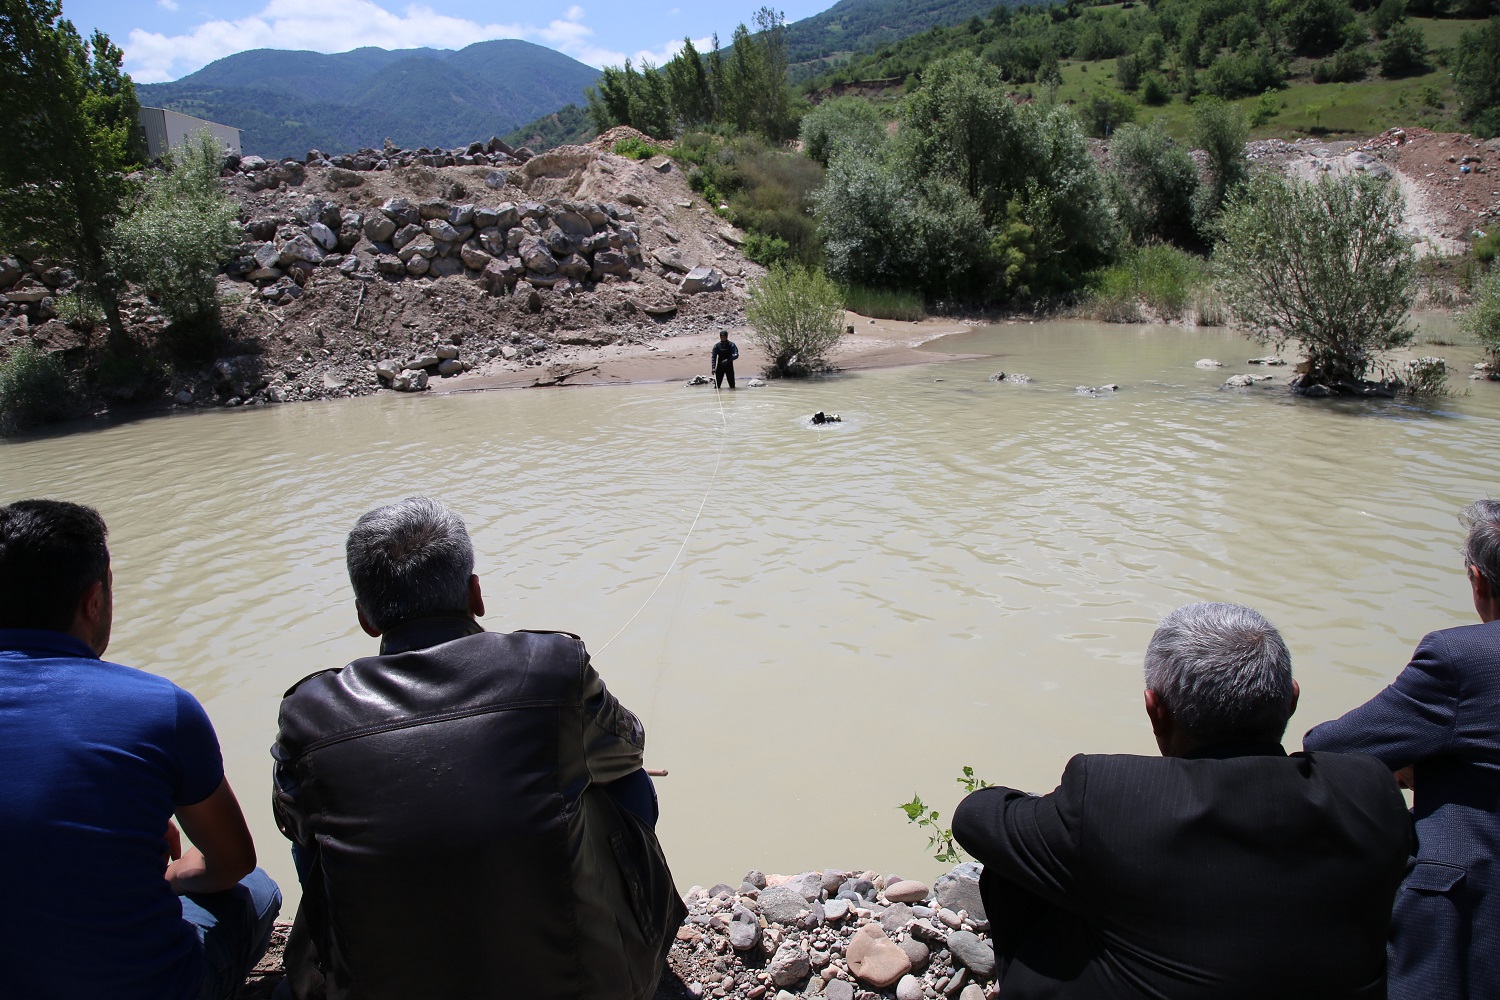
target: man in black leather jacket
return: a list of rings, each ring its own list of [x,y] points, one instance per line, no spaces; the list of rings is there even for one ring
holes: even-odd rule
[[[683,909],[654,832],[654,794],[642,769],[644,734],[640,721],[609,694],[577,636],[555,632],[486,633],[474,619],[484,611],[469,538],[459,517],[430,498],[414,498],[366,513],[349,534],[347,560],[361,627],[381,640],[380,654],[311,675],[288,691],[282,703],[275,757],[274,808],[281,830],[291,839],[304,894],[286,956],[293,996],[377,1000],[414,997],[638,998],[652,997]]]

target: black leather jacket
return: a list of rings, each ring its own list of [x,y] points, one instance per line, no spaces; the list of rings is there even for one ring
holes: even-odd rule
[[[683,909],[653,831],[613,803],[601,786],[641,767],[645,734],[638,720],[608,693],[578,637],[552,632],[488,633],[467,616],[416,621],[386,634],[379,655],[311,675],[288,691],[280,708],[273,808],[282,831],[305,850],[303,901],[288,953],[289,973],[305,997],[318,976],[291,966],[304,951],[325,980],[328,998],[647,998],[653,993]]]

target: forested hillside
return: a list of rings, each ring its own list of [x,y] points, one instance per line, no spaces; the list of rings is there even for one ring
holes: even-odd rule
[[[180,80],[137,87],[143,105],[164,107],[241,128],[245,151],[271,156],[303,155],[310,147],[336,153],[379,144],[387,137],[404,146],[453,145],[514,130],[522,124],[583,100],[583,89],[594,82],[598,71],[551,49],[516,39],[480,42],[457,51],[418,49],[393,51],[365,48],[332,55],[304,51],[254,50],[223,58]]]

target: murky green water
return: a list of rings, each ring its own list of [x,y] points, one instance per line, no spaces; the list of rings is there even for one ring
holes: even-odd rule
[[[744,870],[866,865],[921,877],[938,871],[895,806],[918,790],[946,816],[959,795],[951,778],[967,763],[992,780],[1047,791],[1075,751],[1155,751],[1140,705],[1140,654],[1159,615],[1193,599],[1230,599],[1259,607],[1286,632],[1304,694],[1292,736],[1366,698],[1396,673],[1424,631],[1470,620],[1454,512],[1497,487],[1500,385],[1456,383],[1469,394],[1426,407],[1297,401],[1279,390],[1227,391],[1217,386],[1259,350],[1229,332],[1052,323],[1008,326],[960,337],[954,348],[993,359],[881,371],[720,395],[673,385],[361,400],[157,418],[64,436],[0,445],[0,497],[47,495],[96,504],[111,523],[118,619],[110,658],[156,670],[198,693],[215,721],[264,861],[285,886],[296,880],[269,811],[269,748],[280,693],[302,675],[374,650],[357,626],[341,560],[344,534],[364,509],[418,492],[443,498],[468,519],[494,628],[560,628],[584,635],[609,686],[648,724],[648,764],[664,768],[661,835],[681,885],[736,879]],[[674,570],[622,635],[601,649],[649,597],[681,546],[707,492],[708,500]],[[817,409],[842,413],[843,424],[811,429],[805,417]],[[997,369],[1032,375],[1029,386],[986,381]],[[1113,382],[1122,390],[1095,399],[1073,388]],[[1432,349],[1467,367],[1472,349]],[[1202,356],[1227,362],[1219,371],[1192,367]]]

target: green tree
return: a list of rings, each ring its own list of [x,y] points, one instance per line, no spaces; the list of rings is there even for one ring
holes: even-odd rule
[[[1468,335],[1478,340],[1490,354],[1492,362],[1500,362],[1500,269],[1493,269],[1476,284],[1472,301],[1460,317],[1460,328]]]
[[[1111,192],[1122,224],[1135,243],[1142,244],[1152,239],[1181,240],[1192,234],[1191,202],[1198,185],[1197,169],[1189,152],[1174,143],[1158,119],[1149,126],[1123,125],[1116,131],[1110,150]]]
[[[1459,99],[1460,112],[1465,121],[1474,123],[1476,131],[1489,135],[1500,134],[1500,17],[1495,17],[1478,29],[1466,30],[1461,34],[1453,69],[1454,86]]]
[[[1402,227],[1402,201],[1397,187],[1366,176],[1325,177],[1310,185],[1267,173],[1260,175],[1231,195],[1219,223],[1221,232],[1214,259],[1220,291],[1232,315],[1247,335],[1279,349],[1296,340],[1310,363],[1298,386],[1324,385],[1335,391],[1359,388],[1358,381],[1390,351],[1410,342],[1413,331],[1407,319],[1414,274],[1414,255]]]
[[[801,119],[800,131],[804,154],[826,166],[835,157],[846,151],[874,154],[886,143],[886,126],[879,113],[870,102],[854,97],[842,97],[825,101]]]
[[[1244,150],[1249,126],[1239,108],[1213,97],[1201,97],[1193,103],[1193,141],[1196,147],[1204,150],[1209,160],[1211,175],[1211,183],[1200,186],[1193,204],[1194,218],[1201,231],[1207,231],[1218,214],[1228,193],[1248,177],[1248,164]]]
[[[691,39],[685,37],[683,46],[662,69],[669,93],[671,107],[680,128],[689,129],[712,123],[714,116],[714,99],[707,68],[702,57],[695,48]]]
[[[1414,25],[1405,23],[1393,27],[1379,46],[1379,57],[1382,77],[1397,78],[1427,72],[1429,51],[1422,29]]]
[[[838,342],[845,329],[843,301],[838,289],[821,271],[792,267],[774,266],[751,289],[746,311],[747,320],[752,329],[749,340],[766,354],[769,360],[766,371],[767,377],[800,377],[828,368],[827,355]]]
[[[1297,54],[1308,56],[1326,55],[1338,49],[1343,43],[1346,26],[1354,19],[1354,13],[1345,0],[1282,0],[1280,22],[1288,43]]]
[[[648,62],[643,62],[635,87],[629,98],[629,124],[653,138],[670,139],[676,135],[674,110],[668,81]]]
[[[113,343],[118,347],[127,339],[118,304],[120,281],[110,263],[109,246],[113,227],[122,214],[131,191],[125,175],[140,163],[143,142],[137,116],[139,106],[131,80],[121,69],[123,53],[99,31],[86,44],[54,0],[0,0],[0,115],[7,123],[7,136],[0,144],[0,241],[14,246],[29,244],[69,262],[104,308]]]
[[[172,322],[204,332],[217,315],[216,273],[240,238],[237,204],[225,191],[219,179],[223,150],[212,134],[204,130],[173,154],[170,164],[152,174],[134,211],[117,225],[114,252],[120,269],[158,302],[164,314]]]

